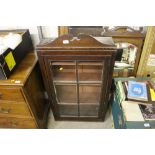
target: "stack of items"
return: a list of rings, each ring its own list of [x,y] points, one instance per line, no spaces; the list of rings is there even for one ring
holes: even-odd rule
[[[12,32],[9,33],[5,35],[0,36],[0,55],[4,53],[8,48],[11,48],[13,50],[20,44],[22,40],[22,36],[21,35],[16,33],[10,33]]]
[[[122,126],[124,121],[125,124],[124,125],[124,128],[148,128],[152,128],[154,125],[151,126],[152,123],[155,124],[155,84],[150,80],[145,80],[141,81],[136,79],[133,79],[133,81],[128,79],[129,80],[116,80],[115,83],[116,89],[115,93],[115,97],[113,105],[112,104],[113,110],[116,109],[116,104],[118,104],[120,112],[121,111],[122,111],[122,115],[119,119],[119,123],[120,121]],[[118,118],[118,117],[114,111],[113,116]],[[115,122],[116,118],[114,118],[114,120]],[[118,125],[117,128],[119,128]]]
[[[13,71],[21,61],[26,55],[26,54],[34,49],[33,46],[30,34],[28,30],[1,30],[0,33],[0,79],[6,79],[10,76]]]

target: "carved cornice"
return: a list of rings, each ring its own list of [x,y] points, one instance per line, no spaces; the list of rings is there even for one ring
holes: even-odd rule
[[[39,49],[47,49],[47,50],[51,48],[52,46],[52,50],[54,48],[69,48],[67,49],[71,48],[75,48],[73,47],[80,48],[104,48],[109,50],[110,48],[111,50],[114,49],[115,51],[116,47],[113,42],[112,38],[108,37],[109,38],[105,37],[106,38],[102,37],[103,41],[101,42],[92,37],[91,36],[82,34],[77,36],[78,37],[75,37],[71,34],[65,34],[67,35],[63,35],[59,37],[54,40],[49,40],[49,41],[39,45],[38,44],[36,48]]]

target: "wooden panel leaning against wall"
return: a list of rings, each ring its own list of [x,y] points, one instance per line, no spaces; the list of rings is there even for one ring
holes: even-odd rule
[[[137,76],[147,76],[153,78],[155,78],[155,26],[148,26],[148,28],[144,44],[141,56],[140,62],[138,67]]]

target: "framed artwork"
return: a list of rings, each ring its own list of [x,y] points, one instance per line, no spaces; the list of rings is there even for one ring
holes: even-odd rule
[[[138,76],[147,76],[153,78],[155,78],[155,26],[148,26],[148,28],[144,44],[142,52],[141,57],[138,68],[137,75]]]

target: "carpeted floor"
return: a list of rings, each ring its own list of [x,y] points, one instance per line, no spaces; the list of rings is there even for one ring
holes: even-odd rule
[[[111,111],[110,109],[107,113],[106,118],[104,122],[85,122],[69,121],[55,121],[53,115],[51,111],[50,110],[48,121],[48,129],[112,129],[113,127],[113,121]]]

